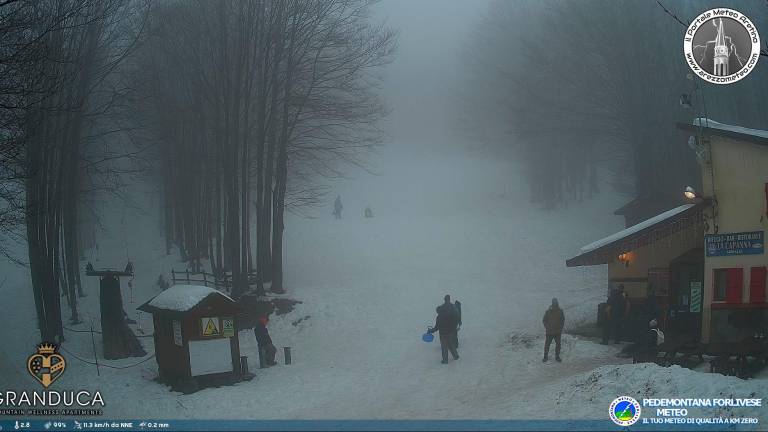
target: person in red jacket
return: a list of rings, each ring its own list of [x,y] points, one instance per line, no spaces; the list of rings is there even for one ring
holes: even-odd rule
[[[265,364],[268,366],[273,366],[277,364],[275,360],[276,351],[277,351],[270,336],[267,328],[268,320],[267,316],[260,316],[254,328],[255,337],[258,345],[260,356],[265,355]]]

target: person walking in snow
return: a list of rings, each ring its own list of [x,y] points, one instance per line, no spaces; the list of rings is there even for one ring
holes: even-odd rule
[[[267,328],[268,320],[267,316],[260,316],[257,321],[256,325],[254,327],[254,333],[258,345],[260,356],[264,356],[265,361],[263,362],[268,366],[276,365],[275,356],[277,351],[270,336]]]
[[[461,328],[462,324],[462,312],[461,308],[462,304],[457,300],[455,301],[454,301],[453,305],[457,314],[458,319],[458,323],[457,330],[454,336],[454,345],[458,350],[458,332]]]
[[[427,333],[439,332],[439,336],[442,356],[442,364],[448,364],[448,353],[450,352],[454,360],[459,360],[459,355],[455,346],[456,340],[456,333],[459,322],[459,318],[456,309],[450,300],[450,295],[444,296],[444,303],[436,308],[437,315],[436,319],[435,326],[429,329]]]
[[[542,321],[545,327],[546,335],[543,362],[547,362],[551,343],[554,339],[556,345],[555,349],[556,361],[560,362],[561,340],[561,336],[565,321],[564,312],[559,306],[557,298],[553,298],[550,306],[545,313]]]
[[[337,220],[342,218],[342,213],[343,207],[340,196],[338,194],[334,202],[334,209],[333,214]]]

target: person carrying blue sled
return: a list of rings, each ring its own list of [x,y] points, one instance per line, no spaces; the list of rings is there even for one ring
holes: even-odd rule
[[[442,356],[442,364],[448,364],[448,353],[450,352],[454,360],[459,360],[459,355],[456,347],[457,339],[456,334],[459,323],[459,316],[457,311],[453,304],[451,304],[449,294],[444,297],[445,302],[436,308],[437,315],[436,319],[435,326],[429,329],[427,333],[431,334],[438,331],[440,341]]]

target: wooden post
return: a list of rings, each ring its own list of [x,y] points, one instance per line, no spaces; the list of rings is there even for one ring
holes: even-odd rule
[[[259,367],[262,369],[266,367],[265,351],[264,348],[260,347],[259,348]]]
[[[96,349],[94,333],[93,324],[93,319],[91,319],[91,323],[90,332],[92,341],[92,345],[97,371],[97,376],[100,376],[100,372],[97,353]]]
[[[240,359],[240,373],[243,375],[248,374],[249,372],[247,357],[248,356],[241,356]]]
[[[291,347],[284,347],[284,364],[286,365],[290,365],[291,363]]]
[[[203,278],[204,284],[207,288],[207,277],[205,272],[203,272]]]

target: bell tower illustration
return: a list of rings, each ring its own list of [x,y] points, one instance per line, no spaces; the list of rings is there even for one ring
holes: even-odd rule
[[[717,34],[714,47],[714,66],[713,75],[718,76],[725,76],[729,75],[729,48],[726,43],[722,17],[720,18],[718,24],[716,25],[717,29]]]

